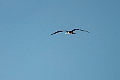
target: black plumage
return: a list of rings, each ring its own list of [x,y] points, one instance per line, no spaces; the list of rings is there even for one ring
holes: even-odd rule
[[[51,34],[52,35],[60,32],[64,32],[62,31],[57,31]]]
[[[78,30],[90,33],[88,31],[80,29],[74,29],[70,31],[65,30],[61,31],[57,31],[51,34],[51,35],[61,32],[66,32],[68,34],[76,34],[74,31]]]

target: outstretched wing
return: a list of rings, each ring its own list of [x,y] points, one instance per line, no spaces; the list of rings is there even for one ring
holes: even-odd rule
[[[73,29],[72,31],[78,30],[82,31],[87,32],[89,33],[90,32],[85,30],[79,29]]]
[[[89,31],[84,30],[80,29],[80,31],[88,32],[89,34]]]
[[[74,29],[71,31],[79,30],[81,29]]]
[[[52,35],[60,32],[64,32],[62,31],[57,31],[51,34]]]

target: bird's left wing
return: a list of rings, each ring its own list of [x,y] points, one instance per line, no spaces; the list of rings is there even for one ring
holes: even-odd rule
[[[51,34],[52,35],[60,32],[64,32],[62,31],[57,31]]]

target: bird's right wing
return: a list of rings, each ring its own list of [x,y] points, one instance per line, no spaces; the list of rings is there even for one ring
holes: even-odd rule
[[[71,31],[79,30],[81,29],[74,29]]]
[[[64,32],[62,31],[57,31],[51,34],[52,35],[60,32]]]
[[[85,30],[79,29],[73,29],[72,31],[78,30],[82,31],[87,32],[89,33],[90,32]]]
[[[80,31],[88,32],[89,34],[89,31],[84,30],[80,29]]]

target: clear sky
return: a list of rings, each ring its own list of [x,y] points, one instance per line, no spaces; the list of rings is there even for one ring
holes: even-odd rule
[[[120,31],[119,33],[120,27],[120,0],[0,0],[0,80],[120,80]],[[91,33],[82,32],[80,31],[76,31],[77,34],[73,35],[69,35],[62,33],[57,34],[52,36],[50,34],[58,30],[71,30],[76,28],[87,30]]]

